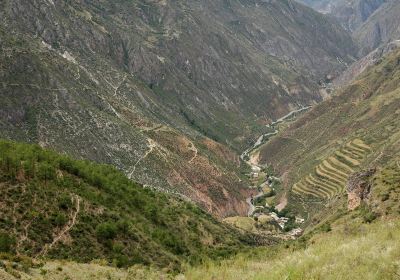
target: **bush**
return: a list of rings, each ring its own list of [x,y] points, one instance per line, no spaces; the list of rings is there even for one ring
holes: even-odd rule
[[[46,181],[54,179],[55,177],[56,172],[54,167],[47,163],[42,163],[39,165],[38,172],[38,177],[41,179]]]
[[[387,201],[390,197],[391,196],[387,193],[386,193],[381,196],[381,200],[382,202]]]
[[[113,223],[107,222],[101,224],[96,227],[96,235],[99,240],[109,240],[115,238],[115,237],[117,233],[117,228],[115,224]]]
[[[331,227],[330,223],[327,223],[323,224],[320,228],[322,232],[330,232],[332,230]]]
[[[366,204],[364,204],[360,206],[360,213],[364,223],[370,223],[376,219],[377,218],[377,214],[372,211]]]
[[[372,212],[365,213],[363,216],[363,221],[366,223],[370,223],[376,219],[377,217],[376,213],[375,213],[371,211]]]
[[[129,264],[129,258],[127,256],[120,254],[122,255],[119,255],[115,258],[113,262],[115,266],[117,266],[119,268],[123,267],[127,267]]]
[[[59,199],[58,204],[59,208],[66,210],[72,207],[72,203],[71,198],[67,195],[63,194],[65,195],[62,195]]]
[[[60,213],[55,217],[54,221],[57,226],[62,226],[66,224],[67,223],[67,219],[65,215],[61,213]]]
[[[13,247],[14,247],[15,241],[16,240],[9,235],[10,234],[4,233],[0,233],[0,252],[7,253],[11,252]]]

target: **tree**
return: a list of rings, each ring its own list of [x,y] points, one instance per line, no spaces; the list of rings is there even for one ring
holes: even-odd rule
[[[44,180],[47,185],[47,180],[51,180],[55,178],[55,168],[49,164],[45,162],[39,165],[38,172],[38,177],[43,180]]]
[[[117,230],[117,228],[115,224],[113,223],[107,222],[105,223],[99,224],[96,228],[96,234],[98,239],[101,240],[108,240],[112,239],[116,236]]]

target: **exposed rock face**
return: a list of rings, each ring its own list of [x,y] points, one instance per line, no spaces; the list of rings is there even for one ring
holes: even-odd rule
[[[368,200],[371,189],[371,183],[369,180],[376,170],[374,169],[370,169],[368,170],[359,172],[352,174],[349,178],[346,186],[346,190],[348,195],[348,209],[353,210],[360,205],[362,201]]]

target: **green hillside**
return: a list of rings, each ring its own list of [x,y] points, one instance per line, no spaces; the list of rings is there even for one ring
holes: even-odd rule
[[[34,266],[26,270],[0,269],[0,277],[7,279],[17,279],[12,275],[16,275],[25,279],[45,279],[49,280],[82,279],[92,280],[105,279],[125,279],[129,280],[146,279],[174,279],[178,280],[185,279],[189,280],[204,279],[222,280],[229,279],[235,280],[252,279],[354,279],[398,279],[400,272],[398,261],[400,257],[400,207],[398,203],[400,196],[400,164],[397,158],[381,168],[371,179],[373,183],[371,195],[367,204],[362,205],[352,212],[348,212],[346,203],[337,204],[333,214],[329,216],[310,232],[295,241],[287,241],[277,245],[249,250],[221,262],[209,261],[199,266],[186,266],[182,274],[177,275],[169,274],[159,270],[141,266],[136,266],[123,270],[105,266],[100,263],[82,264],[65,261],[49,261],[39,268]],[[5,259],[4,264],[10,263]]]
[[[118,267],[139,264],[153,265],[171,270],[179,270],[182,262],[195,263],[204,258],[214,258],[225,257],[234,253],[248,244],[255,244],[251,237],[240,234],[232,228],[222,224],[192,204],[179,198],[157,193],[132,182],[112,166],[95,164],[87,161],[77,161],[36,146],[5,141],[0,141],[0,186],[1,190],[0,205],[1,212],[0,225],[0,251],[16,255],[28,256],[37,259],[61,259],[88,262],[95,260],[101,260]]]

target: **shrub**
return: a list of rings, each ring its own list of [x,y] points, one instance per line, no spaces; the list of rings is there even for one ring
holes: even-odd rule
[[[377,218],[377,214],[372,211],[367,205],[364,204],[360,206],[360,213],[364,223],[370,223],[376,219]]]
[[[42,163],[39,165],[38,172],[38,177],[41,179],[46,181],[51,180],[55,178],[55,168],[49,164],[47,163]]]
[[[322,232],[330,232],[332,230],[331,227],[330,223],[324,223],[320,228]]]
[[[120,254],[122,255],[117,255],[117,256],[114,260],[113,262],[115,266],[119,267],[117,268],[125,267],[129,265],[129,258],[127,256]]]
[[[61,213],[60,213],[55,217],[54,221],[57,226],[62,226],[66,224],[67,223],[67,219],[65,215]]]
[[[59,208],[66,210],[70,208],[71,206],[72,208],[72,203],[71,198],[67,195],[62,195],[59,199],[58,204]]]
[[[376,219],[377,217],[376,213],[375,213],[371,211],[372,212],[369,212],[365,214],[364,213],[363,220],[366,223],[370,223]]]
[[[113,223],[107,222],[101,224],[96,227],[96,235],[99,240],[108,240],[112,239],[116,236],[117,232],[117,228],[115,224]]]
[[[6,253],[11,252],[13,247],[15,243],[15,239],[10,236],[9,234],[5,233],[0,233],[0,252],[4,252]]]
[[[390,197],[391,196],[387,193],[386,193],[381,196],[381,200],[382,202],[387,201]]]

